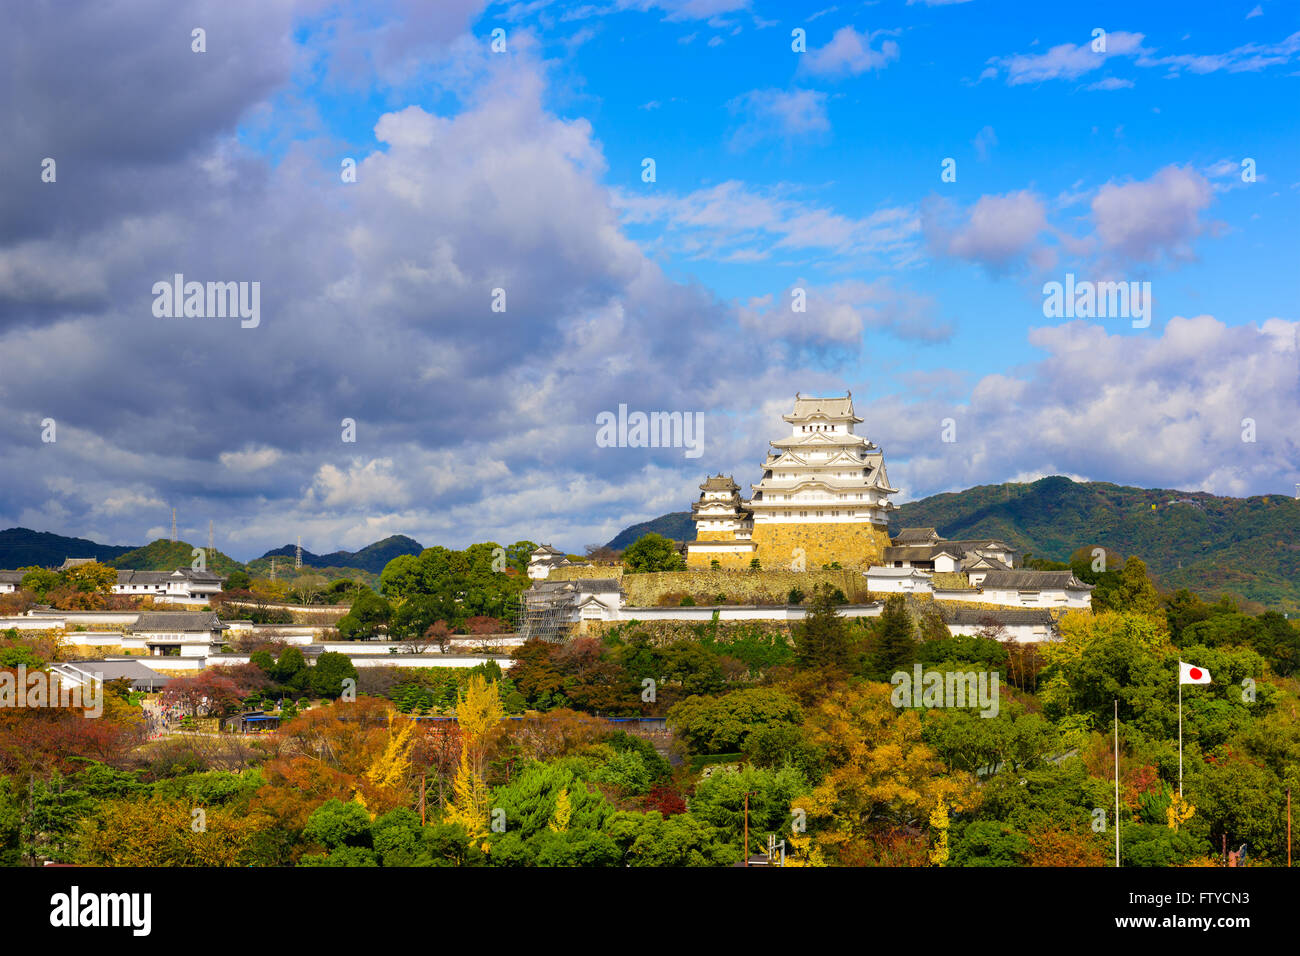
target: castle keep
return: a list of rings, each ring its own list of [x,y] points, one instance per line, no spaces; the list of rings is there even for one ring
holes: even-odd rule
[[[881,563],[884,549],[891,545],[888,533],[889,511],[895,507],[887,498],[898,490],[890,486],[879,447],[853,431],[864,420],[854,414],[851,393],[843,397],[818,398],[796,395],[793,412],[782,417],[792,431],[774,440],[750,499],[744,500],[731,476],[710,477],[700,486],[701,496],[691,509],[697,537],[688,544],[688,568],[710,568],[715,560],[721,568],[748,568],[756,557],[764,568],[813,569],[836,562],[844,568],[864,568]]]

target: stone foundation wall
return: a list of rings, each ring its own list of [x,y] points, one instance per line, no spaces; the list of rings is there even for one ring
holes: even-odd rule
[[[797,523],[756,523],[753,530],[753,540],[757,547],[757,556],[764,568],[789,568],[796,557],[796,549],[803,548],[806,570],[820,569],[822,565],[838,561],[842,567],[862,570],[882,562],[883,549],[891,544],[887,529],[868,522],[801,522]]]
[[[551,581],[583,580],[588,579],[619,579],[623,577],[625,569],[620,565],[611,566],[593,566],[579,567],[571,566],[552,569],[546,580]]]
[[[688,552],[687,559],[687,568],[695,570],[708,570],[712,568],[712,561],[717,560],[721,569],[730,570],[748,570],[755,553],[752,549],[737,553]]]
[[[701,632],[712,632],[718,644],[726,644],[734,637],[745,637],[755,633],[767,636],[777,634],[788,641],[791,629],[790,622],[780,621],[755,620],[738,622],[694,623],[670,621],[643,622],[613,622],[591,621],[588,633],[594,636],[602,636],[612,631],[617,631],[625,638],[633,633],[642,632],[649,635],[654,646],[663,646],[681,641],[698,640]]]
[[[628,606],[658,606],[659,600],[664,594],[690,594],[700,604],[711,604],[719,593],[732,602],[744,604],[785,604],[791,589],[797,587],[810,597],[816,585],[825,584],[840,588],[850,603],[861,603],[867,599],[866,579],[861,573],[845,570],[812,570],[800,572],[779,569],[754,571],[748,570],[748,557],[745,570],[690,570],[683,572],[661,572],[624,575],[621,580]]]

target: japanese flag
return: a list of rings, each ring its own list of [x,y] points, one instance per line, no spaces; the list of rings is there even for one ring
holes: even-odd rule
[[[1179,679],[1180,684],[1207,684],[1211,683],[1211,678],[1207,669],[1188,664],[1180,661],[1179,666],[1180,670]]]

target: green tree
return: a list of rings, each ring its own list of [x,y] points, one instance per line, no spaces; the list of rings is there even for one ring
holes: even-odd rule
[[[745,747],[751,734],[761,728],[775,725],[798,726],[803,719],[803,711],[796,699],[783,691],[771,688],[745,688],[716,697],[693,696],[673,706],[668,712],[668,722],[674,733],[685,741],[696,754],[735,753]]]
[[[902,595],[894,594],[887,598],[884,609],[871,634],[865,663],[867,676],[877,680],[889,681],[894,673],[909,668],[916,657],[917,645],[913,635],[913,623]]]
[[[223,585],[223,589],[227,591],[240,590],[248,590],[251,586],[251,577],[246,571],[237,569],[231,572],[225,579]]]
[[[770,832],[789,836],[792,826],[791,801],[807,791],[807,784],[798,771],[790,767],[770,769],[746,766],[741,768],[719,768],[700,782],[689,802],[691,816],[719,830],[730,843],[741,844],[744,830],[746,796],[748,792],[749,831],[751,840],[749,851],[755,851],[766,842],[766,834]]]
[[[1149,578],[1146,563],[1136,556],[1129,556],[1120,572],[1121,592],[1118,599],[1119,609],[1147,615],[1159,615],[1161,610],[1159,594]]]
[[[292,684],[298,676],[306,671],[307,666],[304,655],[298,647],[291,645],[284,648],[269,674],[273,680],[283,684]]]
[[[608,823],[607,833],[622,848],[622,857],[628,866],[643,867],[727,866],[741,859],[739,848],[728,843],[720,830],[685,813],[675,814],[666,818],[656,811],[644,814],[620,812]]]
[[[340,635],[347,640],[356,640],[374,636],[392,618],[392,608],[388,601],[380,595],[368,590],[359,593],[347,614],[340,618],[337,625]]]
[[[44,600],[48,592],[59,586],[61,582],[59,573],[49,569],[37,567],[27,567],[20,569],[23,573],[20,583],[22,589],[33,592],[39,600]]]
[[[77,565],[59,573],[62,582],[82,593],[110,593],[117,582],[117,570],[98,561],[91,561],[84,564]]]
[[[509,566],[521,573],[526,573],[532,552],[537,549],[538,544],[528,540],[520,540],[506,548],[506,559]]]
[[[674,542],[660,534],[649,532],[624,550],[622,558],[625,568],[632,573],[685,570],[685,563]]]
[[[344,691],[344,679],[352,679],[354,688],[358,675],[355,666],[346,654],[326,651],[317,657],[315,665],[309,670],[309,685],[313,693],[322,697],[336,698]]]
[[[851,640],[845,620],[838,614],[833,590],[826,585],[815,588],[804,620],[792,628],[797,662],[804,667],[821,668],[847,673],[850,669],[851,657]]]

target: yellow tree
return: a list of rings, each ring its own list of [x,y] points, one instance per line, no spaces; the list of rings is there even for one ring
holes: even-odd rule
[[[414,741],[415,721],[389,712],[389,738],[383,753],[379,754],[364,774],[365,778],[376,787],[386,789],[399,789],[406,783],[411,767],[411,753]]]
[[[1174,831],[1178,831],[1181,825],[1191,819],[1195,812],[1196,808],[1179,794],[1175,793],[1172,797],[1170,805],[1166,810],[1167,824],[1168,828]]]
[[[941,797],[931,812],[929,819],[930,825],[935,834],[935,846],[930,850],[929,858],[932,865],[941,867],[946,865],[949,855],[949,816],[947,806]]]
[[[461,759],[452,787],[452,798],[445,807],[446,821],[461,823],[472,836],[479,836],[487,830],[490,795],[485,781],[484,766],[487,742],[490,733],[504,718],[504,710],[497,685],[474,673],[470,678],[464,691],[459,694],[456,711],[457,721],[461,734]]]
[[[553,818],[548,825],[549,829],[559,832],[567,832],[572,813],[572,808],[567,786],[558,793]]]
[[[823,780],[810,794],[793,802],[817,824],[814,842],[829,858],[857,851],[884,832],[925,818],[940,802],[959,813],[974,806],[978,799],[974,779],[968,774],[951,774],[921,738],[921,720],[916,710],[897,710],[892,704],[889,684],[862,684],[841,689],[817,708],[803,725],[808,744],[822,748],[832,766]]]

